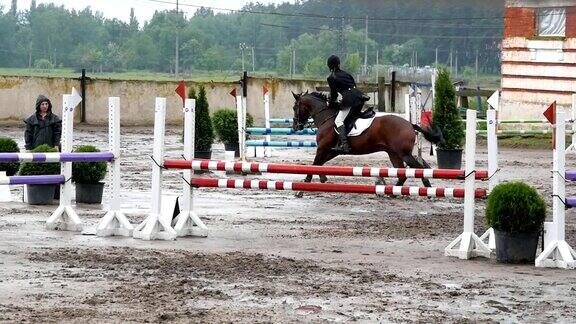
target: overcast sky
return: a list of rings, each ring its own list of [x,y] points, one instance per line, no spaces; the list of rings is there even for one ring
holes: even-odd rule
[[[135,8],[135,12],[140,23],[151,18],[155,10],[159,10],[174,9],[176,0],[160,0],[167,3],[160,3],[149,0],[54,0],[50,1],[44,0],[37,0],[36,4],[45,3],[52,3],[59,6],[64,4],[64,8],[80,10],[90,6],[93,11],[101,11],[106,18],[117,18],[126,22],[129,20],[130,8]],[[186,4],[231,9],[240,9],[244,4],[252,2],[260,2],[266,4],[271,3],[296,2],[293,0],[257,0],[253,1],[237,0],[179,0],[181,10],[189,17],[197,8],[186,6]],[[18,11],[29,8],[31,0],[17,0],[18,4]],[[0,6],[4,6],[4,13],[10,8],[12,0],[0,0]]]

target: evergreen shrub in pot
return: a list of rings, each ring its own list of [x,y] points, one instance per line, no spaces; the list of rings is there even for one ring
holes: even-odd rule
[[[52,204],[56,190],[56,185],[50,184],[52,185],[26,185],[28,203],[32,205],[45,205]],[[45,175],[58,175],[61,171],[60,163],[41,163],[25,162],[20,165],[20,168],[18,174],[22,176]],[[34,153],[57,152],[57,149],[45,144],[39,146],[31,151]]]
[[[103,201],[102,200],[104,185],[102,181],[105,177],[107,170],[107,162],[74,162],[72,165],[72,180],[75,184],[76,198],[76,203],[99,204]],[[78,147],[73,151],[78,153],[97,152],[101,151],[94,146],[88,145]]]
[[[449,71],[445,68],[440,68],[438,72],[438,77],[435,83],[435,98],[433,114],[432,126],[439,129],[443,135],[444,139],[444,143],[439,143],[437,147],[437,156],[438,168],[443,169],[461,169],[462,149],[465,138],[465,134],[464,125],[456,104],[456,95],[454,87],[450,79]]]
[[[20,152],[18,145],[13,139],[6,137],[0,137],[0,152],[5,153],[16,153]],[[5,171],[7,176],[12,176],[17,173],[20,166],[20,162],[12,162],[10,163],[0,163],[0,171]]]
[[[235,156],[239,157],[239,148],[238,127],[237,114],[236,110],[225,108],[215,112],[212,118],[215,132],[218,138],[224,145],[226,151],[235,151]],[[253,116],[247,113],[246,118],[246,127],[253,127],[254,121]]]
[[[534,263],[538,240],[546,215],[546,203],[534,188],[522,182],[510,182],[497,185],[489,195],[485,212],[487,225],[494,229],[496,241],[496,254],[498,262],[515,263]]]
[[[201,159],[211,159],[211,148],[214,141],[214,131],[212,125],[212,121],[209,114],[209,106],[204,85],[199,87],[199,88],[199,92],[197,95],[194,88],[190,88],[188,95],[188,97],[196,100],[195,127],[194,149],[195,149],[194,157]]]

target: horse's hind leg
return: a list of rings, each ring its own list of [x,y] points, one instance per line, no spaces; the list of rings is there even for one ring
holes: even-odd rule
[[[389,153],[389,157],[392,164],[395,168],[404,168],[405,166],[404,161],[400,156],[395,153]],[[396,186],[402,186],[408,178],[404,177],[399,177]]]
[[[425,161],[422,158],[422,163],[421,163],[415,158],[411,155],[406,155],[403,159],[409,167],[414,168],[431,168],[429,164]],[[431,185],[430,181],[426,178],[422,178],[421,180],[424,186],[427,187],[431,187]]]
[[[316,165],[320,166],[324,164],[332,159],[338,155],[330,151],[322,150],[317,150],[314,161],[313,160],[313,165]],[[326,175],[319,175],[321,184],[322,183],[326,183],[328,179],[327,179]],[[304,182],[311,182],[313,175],[309,173],[304,180]],[[299,198],[303,197],[303,192],[301,191],[295,194],[296,197]]]

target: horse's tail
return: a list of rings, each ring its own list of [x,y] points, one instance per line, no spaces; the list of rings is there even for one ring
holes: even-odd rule
[[[422,133],[425,139],[433,144],[437,144],[442,143],[444,142],[444,138],[442,133],[440,129],[436,127],[432,128],[433,127],[429,127],[423,128],[415,124],[412,124],[414,130],[418,131],[418,132]]]

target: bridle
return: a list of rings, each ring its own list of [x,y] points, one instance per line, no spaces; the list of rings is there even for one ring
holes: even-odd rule
[[[316,125],[315,124],[316,128],[318,128],[328,121],[333,118],[336,114],[329,114],[325,119],[320,122],[318,122],[316,117],[317,117],[326,110],[330,110],[329,105],[328,105],[322,100],[313,96],[309,96],[318,101],[320,101],[325,104],[325,107],[319,110],[314,112],[310,112],[310,116]],[[295,110],[297,118],[297,122],[296,125],[298,129],[303,128],[305,127],[308,122],[306,120],[306,124],[300,120],[301,98],[297,100]]]

